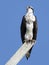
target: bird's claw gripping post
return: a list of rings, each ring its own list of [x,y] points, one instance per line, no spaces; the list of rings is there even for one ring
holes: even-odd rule
[[[35,43],[35,40],[28,40],[26,41],[25,39],[25,41],[27,44],[29,43],[33,44],[31,43]]]

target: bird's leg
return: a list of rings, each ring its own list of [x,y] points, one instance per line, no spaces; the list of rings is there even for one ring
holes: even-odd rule
[[[25,41],[27,44],[31,42],[31,40],[25,40]]]
[[[24,40],[24,42],[28,43],[26,44],[30,43],[33,44],[31,43],[35,43],[36,40],[32,39],[33,40]]]
[[[35,43],[36,40],[32,39],[31,42],[31,43]]]

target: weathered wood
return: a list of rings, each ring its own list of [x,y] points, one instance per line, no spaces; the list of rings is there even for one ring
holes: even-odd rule
[[[35,43],[30,44],[32,43],[24,43],[18,50],[9,60],[5,65],[17,65],[22,58],[24,57],[27,52],[28,50],[29,52],[29,50],[34,44]]]

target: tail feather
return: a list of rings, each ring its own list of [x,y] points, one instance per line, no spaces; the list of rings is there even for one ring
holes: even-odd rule
[[[30,56],[30,53],[28,51],[26,54],[27,61]]]
[[[34,46],[34,44],[31,49],[26,53],[26,55],[27,61],[30,56],[32,49]]]

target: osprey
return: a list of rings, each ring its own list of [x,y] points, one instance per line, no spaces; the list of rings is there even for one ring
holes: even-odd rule
[[[35,43],[37,36],[37,19],[35,15],[34,14],[34,9],[30,6],[28,7],[27,8],[27,13],[23,16],[21,25],[20,29],[21,33],[21,38],[23,43],[25,42],[29,43],[28,42],[34,43],[33,42]],[[32,45],[32,47],[26,54],[26,58],[28,59],[30,57],[31,51],[33,47]]]

